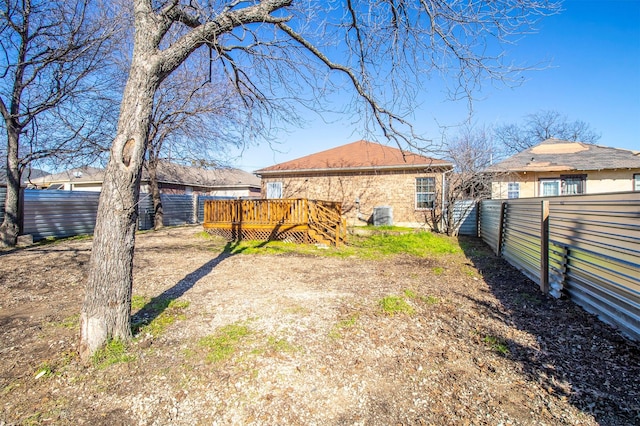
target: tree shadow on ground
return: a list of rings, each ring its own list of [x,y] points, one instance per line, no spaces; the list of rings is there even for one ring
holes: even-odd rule
[[[498,337],[509,346],[507,357],[522,366],[522,370],[530,380],[540,383],[552,396],[565,398],[580,410],[593,416],[602,425],[640,424],[640,347],[637,343],[627,339],[614,329],[567,299],[556,299],[541,293],[538,286],[501,258],[497,257],[481,239],[470,237],[460,237],[459,242],[465,254],[482,276],[499,303],[495,305],[486,301],[474,300],[479,309],[501,321],[512,325],[534,337],[536,345],[524,345],[506,336]]]
[[[242,253],[248,247],[240,245],[240,241],[233,241],[226,244],[221,252],[215,257],[184,277],[173,286],[159,295],[154,297],[132,316],[131,320],[132,328],[132,332],[134,336],[139,332],[142,327],[150,323],[161,315],[169,306],[170,302],[179,298],[192,288],[203,278],[213,271],[213,269],[226,259],[234,255]],[[261,247],[269,243],[266,241],[253,247]]]

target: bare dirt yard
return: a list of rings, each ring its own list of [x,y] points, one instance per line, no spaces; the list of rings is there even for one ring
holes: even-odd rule
[[[220,239],[202,237],[200,227],[181,227],[138,235],[133,298],[135,340],[126,348],[114,342],[90,365],[82,365],[77,358],[78,321],[91,246],[91,240],[65,241],[0,253],[0,424],[217,425],[596,425],[640,424],[640,350],[635,344],[568,301],[543,297],[534,285],[475,239],[460,239],[460,252],[422,258],[403,254],[375,259],[328,256],[330,249],[314,253],[250,254],[231,249]],[[385,312],[381,300],[389,303]]]

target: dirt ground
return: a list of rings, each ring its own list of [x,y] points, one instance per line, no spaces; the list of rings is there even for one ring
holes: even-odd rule
[[[91,245],[90,240],[70,241],[0,253],[0,425],[20,424],[225,425],[452,425],[617,425],[640,424],[640,347],[568,301],[543,297],[534,285],[475,239],[463,240],[464,253],[421,259],[406,255],[378,260],[284,254],[278,255],[230,254],[223,252],[224,241],[199,237],[200,227],[181,227],[138,235],[135,261],[134,304],[138,335],[119,363],[84,366],[77,360],[78,321]],[[390,315],[381,310],[380,299],[392,295],[402,297],[415,312]]]

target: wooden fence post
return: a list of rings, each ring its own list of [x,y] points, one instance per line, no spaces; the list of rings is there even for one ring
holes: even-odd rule
[[[541,217],[540,254],[540,290],[546,295],[549,291],[549,200],[543,200],[541,207]]]

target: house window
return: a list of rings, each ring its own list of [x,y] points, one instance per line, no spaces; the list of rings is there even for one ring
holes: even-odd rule
[[[416,179],[416,209],[434,209],[435,192],[435,177],[421,177]]]
[[[549,196],[568,195],[583,194],[585,190],[586,175],[561,175],[560,178],[540,179],[540,196]]]
[[[640,174],[634,174],[633,177],[633,187],[634,191],[640,191]]]
[[[282,198],[282,182],[267,182],[266,191],[266,195],[267,199],[278,199]]]
[[[509,182],[508,185],[508,198],[511,199],[515,199],[519,198],[520,184],[519,182]]]
[[[556,196],[560,195],[560,179],[540,179],[540,196]]]
[[[568,195],[583,194],[585,191],[585,187],[586,175],[561,175],[561,191],[563,195]]]

